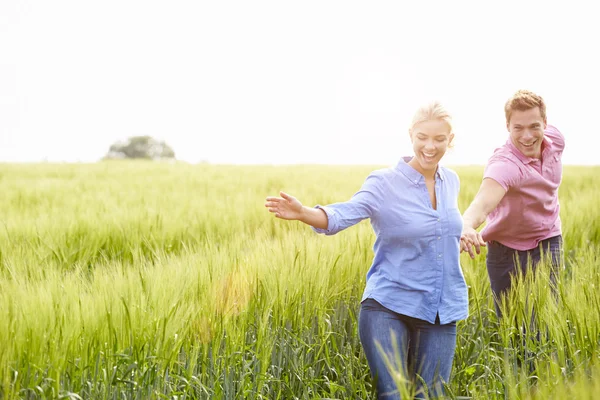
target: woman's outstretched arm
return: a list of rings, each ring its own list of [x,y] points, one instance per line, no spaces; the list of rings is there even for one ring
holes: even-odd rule
[[[324,210],[317,208],[312,208],[301,205],[301,202],[294,197],[284,192],[280,192],[280,197],[267,197],[265,205],[271,213],[275,213],[275,217],[287,220],[297,220],[319,229],[327,229],[328,225],[328,217]]]

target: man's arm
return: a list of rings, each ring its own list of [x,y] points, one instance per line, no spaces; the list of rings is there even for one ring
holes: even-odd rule
[[[489,178],[485,178],[482,183],[478,192],[474,199],[463,215],[463,231],[461,237],[461,251],[468,251],[471,257],[474,258],[473,245],[477,254],[480,254],[480,247],[485,245],[480,233],[475,230],[486,220],[489,213],[495,209],[507,192],[496,180]]]

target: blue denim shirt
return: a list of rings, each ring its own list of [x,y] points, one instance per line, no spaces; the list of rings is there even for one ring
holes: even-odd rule
[[[452,170],[439,166],[435,179],[437,210],[433,210],[423,175],[407,164],[410,158],[400,160],[396,167],[374,171],[369,175],[361,188],[349,201],[316,207],[324,210],[328,217],[328,229],[313,228],[316,232],[332,235],[369,217],[376,236],[373,263],[368,271],[366,287],[362,299],[372,298],[387,308],[395,312],[434,323],[438,314],[441,325],[466,318],[468,314],[468,297],[467,288],[459,261],[460,249],[459,244],[462,227],[462,218],[457,203],[460,183],[457,174]]]

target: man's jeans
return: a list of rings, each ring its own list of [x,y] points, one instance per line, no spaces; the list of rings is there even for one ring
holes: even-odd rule
[[[520,268],[520,272],[525,275],[529,264],[534,272],[537,266],[542,259],[542,255],[549,257],[551,261],[550,272],[551,287],[555,290],[555,287],[558,271],[563,262],[562,247],[562,235],[542,240],[536,248],[524,251],[519,251],[508,247],[494,241],[490,241],[487,245],[488,249],[486,261],[488,273],[494,297],[494,301],[498,318],[502,317],[500,308],[501,298],[511,287],[512,279],[518,272],[517,268]]]

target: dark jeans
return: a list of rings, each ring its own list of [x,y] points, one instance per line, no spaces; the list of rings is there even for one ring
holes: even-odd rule
[[[456,323],[440,325],[438,318],[435,324],[393,312],[372,299],[367,299],[362,303],[359,319],[359,335],[370,369],[372,377],[376,380],[378,399],[400,399],[401,395],[386,362],[386,356],[392,365],[392,371],[402,371],[403,375],[414,382],[416,372],[425,383],[430,397],[443,396],[443,382],[449,381],[456,344]],[[417,397],[421,397],[424,389],[420,379],[416,379]]]
[[[508,247],[494,241],[490,241],[487,245],[488,249],[486,261],[488,273],[494,297],[494,301],[498,317],[501,317],[500,305],[502,296],[511,288],[512,278],[520,271],[524,276],[529,265],[535,271],[537,266],[542,259],[542,255],[549,256],[551,261],[550,272],[551,287],[555,290],[557,275],[560,267],[563,263],[562,235],[554,237],[542,240],[536,248],[524,251],[519,251]]]

